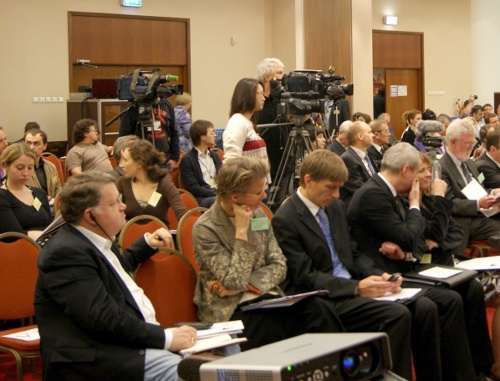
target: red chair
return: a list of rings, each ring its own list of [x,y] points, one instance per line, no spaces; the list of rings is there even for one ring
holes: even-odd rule
[[[125,249],[129,247],[138,239],[146,233],[150,233],[162,227],[168,230],[167,226],[161,220],[156,217],[149,215],[140,215],[130,219],[120,232],[118,239],[118,243],[121,249]],[[173,241],[172,243],[172,249],[173,247]]]
[[[40,246],[28,236],[17,232],[0,233],[0,320],[15,320],[28,319],[32,322],[34,314],[34,301],[35,287],[38,276],[37,260],[40,250]],[[24,341],[3,337],[8,334],[23,332],[37,327],[35,324],[0,332],[0,352],[12,354],[16,362],[17,381],[23,381],[23,359],[40,357],[40,340]]]
[[[188,211],[195,208],[200,207],[195,197],[189,192],[183,189],[179,189],[180,196],[187,210]],[[169,228],[172,230],[176,230],[179,222],[172,207],[167,210],[167,220],[169,224]]]
[[[262,202],[260,204],[261,209],[265,212],[265,213],[269,220],[272,220],[273,216],[273,213],[267,205]]]
[[[209,150],[216,152],[219,157],[221,160],[222,162],[224,159],[224,154],[223,150],[222,150],[218,148],[214,147]]]
[[[61,163],[60,159],[55,155],[49,152],[43,152],[41,158],[42,156],[42,159],[46,160],[52,163],[56,168],[59,179],[62,185],[63,183],[64,185],[65,179],[64,172]]]
[[[194,293],[196,284],[196,277],[195,272],[188,260],[181,254],[177,251],[172,249],[161,249],[158,253],[154,255],[140,266],[136,273],[136,282],[143,289],[145,294],[151,301],[155,309],[156,314],[156,318],[163,328],[168,328],[179,322],[190,322],[198,321],[196,305],[193,302]]]
[[[196,273],[200,272],[199,271],[199,267],[195,259],[195,255],[192,235],[193,227],[198,218],[208,209],[202,207],[198,207],[188,211],[181,219],[178,224],[177,229],[176,241],[178,250],[187,258],[193,267]]]

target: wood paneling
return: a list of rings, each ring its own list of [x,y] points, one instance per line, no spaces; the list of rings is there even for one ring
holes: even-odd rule
[[[115,78],[130,73],[137,68],[148,70],[159,67],[161,70],[160,75],[170,74],[179,76],[179,81],[174,83],[182,83],[185,91],[190,92],[190,29],[189,19],[149,17],[121,15],[69,12],[69,46],[70,92],[77,92],[79,86],[91,86],[93,79],[104,79]],[[99,68],[86,68],[76,64],[78,59],[86,59]]]
[[[322,70],[326,73],[330,65],[336,67],[335,73],[346,77],[346,83],[352,81],[352,67],[351,63],[352,51],[351,41],[352,37],[351,28],[351,0],[306,0],[304,4],[305,62],[307,69],[317,69]]]
[[[406,126],[402,118],[403,112],[413,109],[421,109],[422,106],[421,101],[422,97],[421,92],[421,85],[420,70],[412,69],[391,69],[386,71],[386,109],[391,115],[391,125],[395,133],[396,138],[399,139]],[[407,96],[390,97],[390,85],[407,85]]]
[[[373,68],[388,68],[421,69],[423,66],[423,33],[379,31],[373,31]]]
[[[126,63],[132,65],[159,65],[167,62],[171,65],[186,65],[188,61],[188,41],[189,19],[174,19],[95,14],[78,14],[72,13],[70,19],[70,28],[72,36],[77,37],[72,40],[71,60],[74,64],[78,58],[90,59],[91,63],[96,65],[103,64],[113,65]]]

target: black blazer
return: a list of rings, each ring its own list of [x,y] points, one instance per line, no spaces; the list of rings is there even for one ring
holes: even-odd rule
[[[335,139],[328,145],[328,147],[327,148],[338,155],[339,156],[341,156],[346,150],[342,144]]]
[[[459,216],[474,217],[478,217],[477,200],[469,200],[463,195],[461,191],[466,185],[461,174],[452,159],[450,155],[446,152],[439,161],[442,171],[442,179],[449,185],[445,196],[453,201],[453,214]],[[473,177],[478,181],[479,172],[473,160],[469,158],[465,163]],[[491,189],[485,189],[489,193]]]
[[[198,151],[193,147],[182,159],[180,165],[180,174],[186,190],[193,194],[198,201],[199,202],[205,198],[217,195],[216,194],[216,189],[212,187],[204,181],[202,171],[198,159]],[[222,164],[222,161],[215,151],[208,151],[214,162],[217,174]]]
[[[381,162],[383,158],[383,154],[378,151],[374,146],[370,146],[367,150],[367,154],[368,154],[377,171],[380,171],[381,163]]]
[[[366,167],[363,161],[355,151],[350,146],[345,153],[341,157],[345,164],[348,170],[348,179],[340,189],[340,199],[348,206],[354,193],[367,181],[371,178],[371,176]],[[374,168],[375,168],[368,155],[367,156]]]
[[[35,311],[41,339],[41,348],[44,380],[144,380],[145,347],[163,349],[165,344],[165,334],[162,326],[146,323],[134,299],[121,279],[104,257],[90,241],[71,225],[64,225],[45,245],[38,259],[39,276],[35,296]],[[141,238],[131,248],[127,249],[120,255],[117,248],[112,248],[126,271],[133,272],[140,264],[156,252]]]
[[[418,209],[413,209],[406,211],[403,201],[399,196],[394,197],[390,189],[380,176],[376,175],[366,182],[354,195],[349,206],[347,215],[352,234],[362,252],[372,258],[376,266],[390,273],[397,272],[404,272],[410,268],[411,262],[391,260],[380,253],[379,249],[384,241],[390,241],[399,245],[403,251],[417,254],[417,245],[424,232],[426,224],[424,218]]]
[[[484,175],[484,179],[483,186],[487,188],[500,188],[500,169],[494,161],[490,157],[484,154],[474,161],[474,162],[478,170]]]
[[[296,193],[277,210],[272,220],[273,229],[278,242],[284,254],[287,258],[287,278],[284,285],[284,290],[289,294],[304,292],[321,289],[329,290],[329,298],[353,297],[358,283],[357,279],[362,279],[370,275],[380,275],[384,272],[374,268],[371,260],[357,251],[350,241],[349,229],[345,216],[345,205],[339,200],[334,200],[326,209],[335,246],[341,260],[352,275],[352,279],[337,278],[332,276],[333,268],[330,250],[327,242],[316,219]]]

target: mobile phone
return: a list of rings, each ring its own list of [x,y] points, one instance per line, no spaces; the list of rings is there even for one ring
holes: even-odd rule
[[[401,273],[393,273],[388,280],[388,281],[393,282],[397,281],[401,276]]]
[[[178,327],[185,325],[195,328],[197,330],[203,330],[211,328],[213,325],[212,323],[194,322],[178,322],[180,323],[176,323],[175,326]]]

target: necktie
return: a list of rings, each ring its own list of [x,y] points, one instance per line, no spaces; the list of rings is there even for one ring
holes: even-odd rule
[[[463,163],[462,161],[461,165],[461,169],[466,180],[467,185],[472,179],[472,177],[469,170],[468,169],[464,161]]]
[[[370,172],[372,172],[369,174],[373,176],[376,172],[370,160],[369,159],[368,155],[365,155],[364,159],[368,166]]]
[[[400,214],[403,220],[404,222],[406,218],[406,212],[402,204],[402,202],[397,195],[395,198],[395,201],[398,207],[399,211]]]
[[[351,277],[348,271],[341,261],[336,251],[333,239],[331,234],[329,221],[327,216],[324,210],[324,208],[320,208],[316,215],[319,217],[319,224],[324,236],[327,241],[331,254],[333,266],[333,276],[343,278],[349,279]]]

